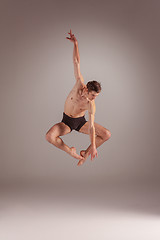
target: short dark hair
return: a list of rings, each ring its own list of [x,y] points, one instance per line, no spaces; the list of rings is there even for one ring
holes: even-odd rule
[[[87,86],[88,92],[93,91],[97,92],[98,94],[101,90],[101,83],[98,82],[94,80],[93,81],[89,81],[86,86]]]

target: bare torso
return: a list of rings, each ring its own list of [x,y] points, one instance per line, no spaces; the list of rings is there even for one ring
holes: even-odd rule
[[[84,84],[78,84],[76,83],[72,90],[70,92],[66,99],[64,107],[64,112],[69,116],[75,118],[80,117],[85,115],[85,111],[88,110],[89,106],[89,102],[90,100],[84,96],[83,95],[83,88],[86,88],[86,85]]]

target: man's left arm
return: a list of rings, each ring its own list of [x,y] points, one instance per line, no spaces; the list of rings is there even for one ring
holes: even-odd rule
[[[93,102],[92,100],[90,103],[89,101],[89,111],[88,109],[89,115],[89,132],[91,143],[91,148],[90,152],[91,156],[91,160],[96,156],[98,156],[96,148],[95,135],[95,128],[94,124],[95,114],[96,109],[94,100]]]

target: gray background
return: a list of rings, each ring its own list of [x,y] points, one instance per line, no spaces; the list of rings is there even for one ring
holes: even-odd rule
[[[0,239],[7,240],[50,239],[103,240],[138,240],[160,240],[160,161],[159,141],[160,129],[159,125],[160,119],[159,104],[160,100],[159,91],[160,85],[159,74],[160,50],[159,46],[160,38],[160,0],[143,0],[69,1],[45,1],[1,0],[0,5],[0,113],[1,118],[0,131],[0,149],[1,153],[0,162]],[[95,121],[110,130],[112,134],[111,138],[97,149],[99,156],[91,162],[89,158],[82,167],[77,167],[77,160],[48,143],[45,138],[46,132],[56,123],[61,121],[66,97],[75,83],[72,58],[73,52],[73,44],[66,39],[67,33],[71,28],[78,40],[81,62],[81,72],[86,82],[94,79],[102,83],[102,91],[96,100],[96,114]],[[70,146],[75,146],[78,152],[90,144],[89,136],[74,131],[61,138]]]
[[[70,181],[73,186],[75,182],[114,182],[145,181],[155,182],[159,181],[160,162],[159,139],[160,130],[159,93],[160,83],[159,79],[160,41],[160,30],[159,26],[160,18],[160,1],[112,1],[14,1],[1,1],[0,11],[0,30],[1,34],[0,45],[0,91],[1,123],[0,127],[1,139],[0,179],[1,183],[44,182],[57,183]],[[83,166],[77,168],[77,160],[71,157],[61,150],[57,149],[46,141],[45,136],[50,127],[61,120],[65,100],[75,81],[72,62],[73,44],[65,38],[71,28],[78,40],[81,62],[81,71],[86,83],[90,80],[94,79],[102,83],[102,91],[96,100],[97,109],[95,121],[110,130],[112,134],[112,138],[98,149],[99,157],[92,162],[88,160]],[[73,132],[61,138],[70,146],[75,146],[79,152],[90,144],[89,136]]]

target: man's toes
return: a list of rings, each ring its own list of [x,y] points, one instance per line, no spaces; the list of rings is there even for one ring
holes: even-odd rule
[[[79,166],[83,164],[82,161],[83,160],[80,160],[77,165]]]
[[[84,158],[83,160],[80,160],[77,165],[79,166],[83,164],[85,162]]]

